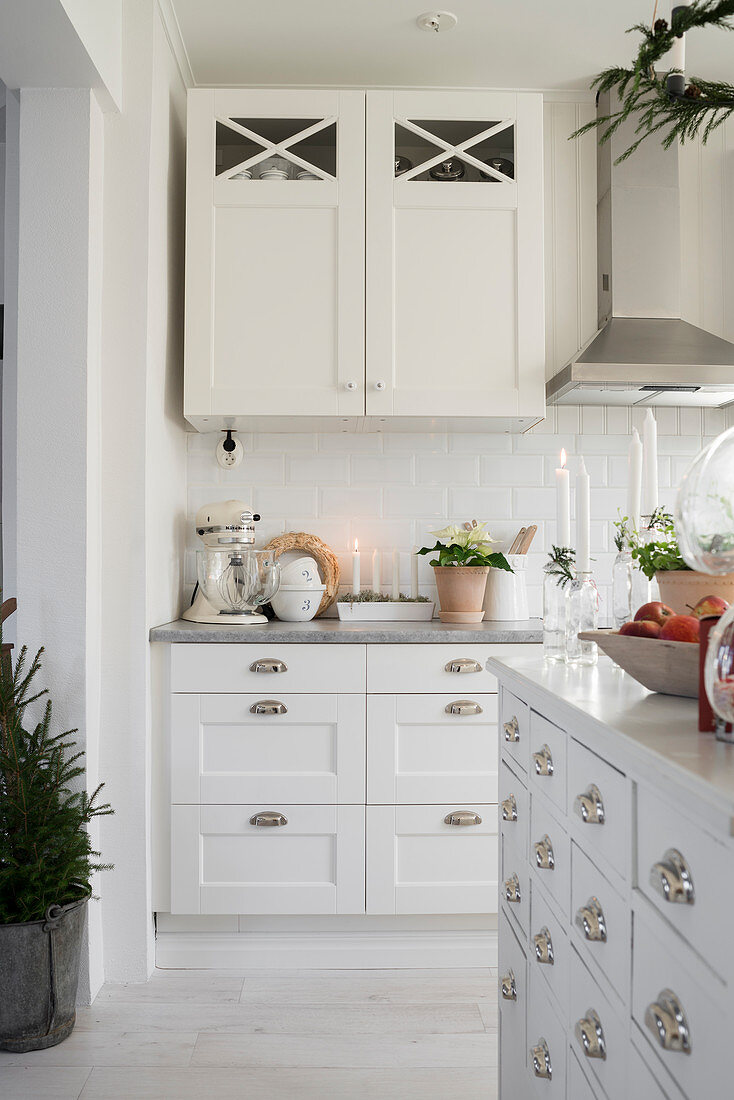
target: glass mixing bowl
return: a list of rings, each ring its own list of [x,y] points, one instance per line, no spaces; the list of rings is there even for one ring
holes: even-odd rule
[[[258,551],[247,548],[220,547],[197,549],[197,579],[206,599],[216,610],[225,615],[254,613],[256,608],[269,601],[280,586],[280,565],[271,551]]]
[[[720,575],[734,572],[734,429],[730,429],[720,435],[696,457],[681,482],[676,505],[675,526],[682,556],[692,569],[712,575]]]

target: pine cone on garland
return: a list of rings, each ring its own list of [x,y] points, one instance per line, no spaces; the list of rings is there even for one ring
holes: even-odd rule
[[[686,86],[684,96],[691,99],[699,99],[702,95],[702,89],[692,82]]]
[[[668,29],[668,23],[664,18],[660,18],[655,21],[654,26],[654,32],[656,35],[665,33]]]

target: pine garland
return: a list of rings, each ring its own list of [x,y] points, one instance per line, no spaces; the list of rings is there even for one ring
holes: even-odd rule
[[[707,81],[697,77],[690,79],[683,93],[669,91],[666,77],[681,70],[671,69],[663,75],[655,73],[655,65],[672,47],[676,39],[691,29],[710,25],[726,31],[733,30],[734,0],[697,0],[689,6],[675,9],[670,27],[665,19],[656,19],[652,28],[642,23],[629,28],[627,33],[638,32],[642,35],[642,42],[632,68],[611,67],[597,75],[590,86],[600,94],[616,91],[621,104],[620,110],[596,118],[574,132],[570,138],[576,138],[595,128],[601,129],[600,144],[607,142],[626,119],[636,117],[636,140],[615,160],[617,164],[628,158],[646,138],[654,134],[660,135],[664,148],[669,148],[677,139],[682,144],[701,133],[702,143],[734,112],[734,85],[727,82]]]
[[[55,734],[51,732],[52,705],[47,701],[39,722],[26,729],[23,723],[27,708],[48,693],[44,690],[32,693],[32,683],[40,668],[41,649],[26,671],[27,649],[23,646],[13,669],[11,660],[0,660],[0,924],[42,920],[49,906],[69,904],[91,894],[90,877],[94,872],[110,868],[98,862],[99,854],[93,849],[88,827],[93,817],[113,813],[109,805],[97,803],[102,784],[90,795],[79,785],[85,771],[79,762],[84,755],[70,738],[77,730]]]
[[[543,567],[544,572],[549,576],[554,577],[558,586],[565,588],[567,584],[576,578],[575,561],[575,549],[567,547],[560,547],[553,545],[548,556],[549,560]]]

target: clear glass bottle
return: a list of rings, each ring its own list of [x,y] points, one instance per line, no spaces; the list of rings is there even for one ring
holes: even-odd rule
[[[566,617],[567,605],[565,588],[561,584],[557,576],[546,574],[544,578],[543,593],[543,642],[544,658],[549,661],[564,662],[566,658]]]
[[[566,587],[566,662],[570,664],[585,665],[596,665],[598,657],[598,649],[596,643],[578,638],[581,632],[598,629],[598,617],[599,594],[591,572],[579,573],[577,578]]]
[[[632,618],[637,605],[633,608],[632,600],[634,563],[629,546],[625,543],[619,551],[613,564],[612,577],[612,596],[613,606],[612,611],[614,628],[618,629]]]

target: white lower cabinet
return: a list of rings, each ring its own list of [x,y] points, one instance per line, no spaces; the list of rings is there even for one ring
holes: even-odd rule
[[[443,805],[417,806],[367,806],[367,912],[371,914],[449,913],[497,912],[498,862],[496,805],[469,803],[448,803]]]
[[[528,1050],[527,1055],[529,1084],[528,1095],[555,1100],[565,1100],[566,1094],[567,1034],[564,1018],[559,1012],[543,985],[543,980],[538,973],[529,968],[528,987],[529,991],[527,1029]]]
[[[520,1098],[524,1095],[527,1082],[526,1071],[527,1041],[527,965],[525,952],[504,914],[500,913],[499,923],[502,933],[500,938],[498,995],[500,1028],[499,1045],[499,1072],[502,1091],[504,1095]]]

